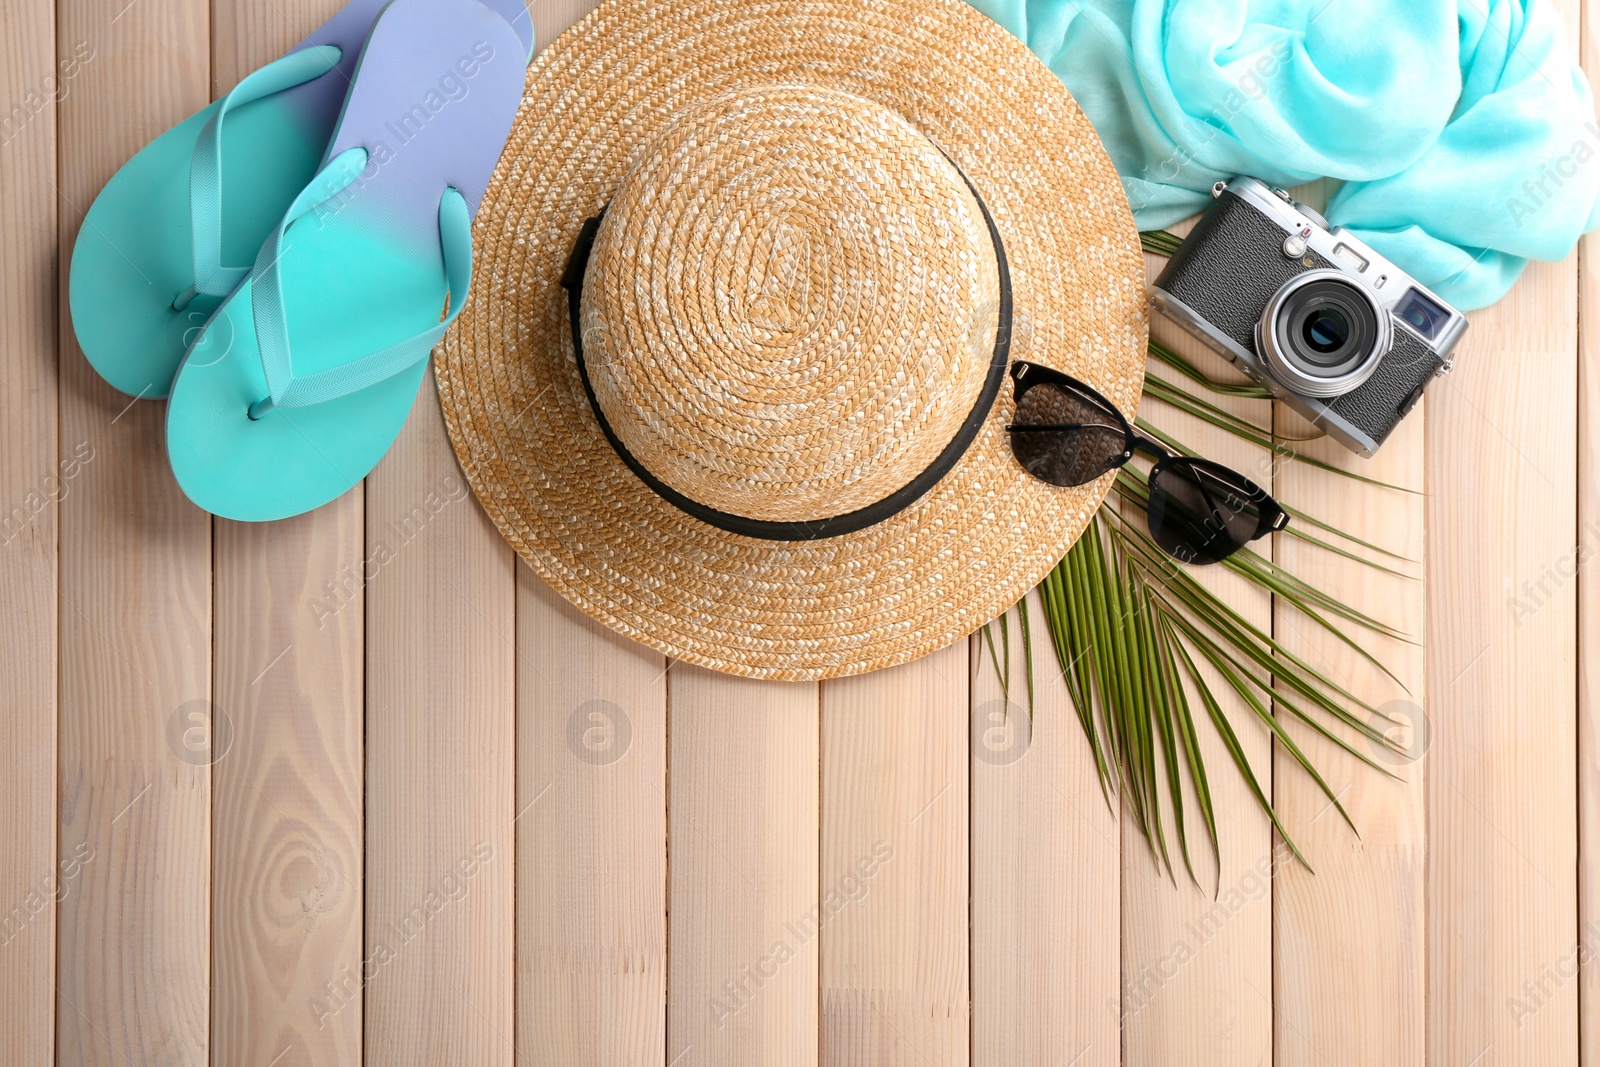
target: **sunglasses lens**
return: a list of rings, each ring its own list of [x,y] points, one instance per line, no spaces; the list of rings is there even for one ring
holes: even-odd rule
[[[1122,462],[1128,441],[1117,417],[1108,414],[1079,394],[1048,380],[1032,386],[1020,397],[1012,424],[1020,428],[1010,434],[1015,457],[1030,474],[1053,485],[1067,487],[1087,484]],[[1074,425],[1074,429],[1029,431],[1020,427]]]
[[[1260,505],[1252,496],[1191,461],[1180,459],[1164,464],[1150,481],[1149,528],[1159,546],[1182,562],[1206,565],[1222,561],[1248,542],[1260,531]]]

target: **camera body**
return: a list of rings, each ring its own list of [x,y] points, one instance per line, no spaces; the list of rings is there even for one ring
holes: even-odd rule
[[[1453,350],[1468,327],[1465,317],[1343,228],[1330,230],[1321,215],[1253,178],[1239,177],[1213,187],[1213,202],[1154,282],[1153,306],[1245,371],[1275,395],[1351,450],[1370,457],[1420,398],[1428,381],[1451,370]]]

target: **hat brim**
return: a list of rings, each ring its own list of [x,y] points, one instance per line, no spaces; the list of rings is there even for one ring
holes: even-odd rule
[[[671,656],[732,674],[773,679],[819,679],[860,673],[912,660],[964,637],[1011,606],[1044,577],[1086,527],[1115,476],[1069,490],[1041,483],[1015,463],[1004,428],[1013,404],[1004,394],[960,463],[922,498],[889,520],[856,533],[809,541],[773,541],[736,535],[698,521],[649,490],[610,448],[584,394],[569,335],[562,273],[579,228],[610,199],[634,156],[673,115],[729,90],[789,81],[840,89],[892,107],[943,149],[970,179],[995,218],[1010,265],[1015,308],[1011,358],[1046,364],[1084,379],[1130,414],[1140,397],[1147,333],[1145,278],[1137,232],[1118,177],[1090,124],[1058,79],[1013,37],[959,0],[814,0],[807,2],[696,0],[644,3],[607,0],[543,51],[530,68],[524,103],[475,223],[475,283],[462,315],[436,353],[435,369],[444,417],[464,475],[505,538],[538,574],[585,613]]]

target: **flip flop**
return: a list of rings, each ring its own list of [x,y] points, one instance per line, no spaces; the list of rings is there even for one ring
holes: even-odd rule
[[[526,63],[512,27],[478,0],[394,0],[379,17],[367,42],[323,169],[306,185],[262,245],[250,276],[222,303],[186,355],[173,382],[167,420],[168,453],[177,482],[194,503],[219,516],[250,521],[278,519],[308,511],[343,494],[365,476],[394,442],[412,406],[431,351],[465,303],[472,268],[470,225],[521,103]],[[442,75],[457,89],[440,93]]]
[[[69,275],[69,303],[74,331],[87,360],[109,385],[143,399],[166,397],[179,360],[221,301],[243,281],[258,250],[287,207],[318,169],[356,70],[362,46],[387,0],[353,0],[282,58],[247,76],[233,91],[167,131],[135,155],[111,178],[88,211],[74,247]],[[517,30],[524,56],[531,56],[534,32],[523,0],[484,0]],[[455,89],[436,85],[442,99]]]

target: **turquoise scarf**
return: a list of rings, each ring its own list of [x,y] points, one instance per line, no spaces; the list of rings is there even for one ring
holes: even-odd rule
[[[1600,226],[1600,132],[1589,87],[1570,50],[1558,11],[1542,0],[970,0],[1031,48],[1066,84],[1100,134],[1121,175],[1141,229],[1164,227],[1201,209],[1214,182],[1243,172],[1283,186],[1326,177],[1342,180],[1325,213],[1461,309],[1488,306],[1506,293],[1529,259],[1559,260],[1570,254],[1580,234]]]

